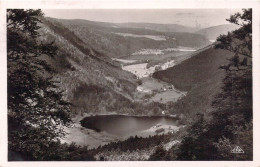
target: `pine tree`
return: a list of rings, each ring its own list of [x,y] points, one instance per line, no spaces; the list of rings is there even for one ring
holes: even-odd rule
[[[233,57],[229,59],[229,63],[220,67],[221,68],[227,70],[223,82],[222,92],[216,96],[212,104],[214,110],[209,114],[210,118],[209,121],[202,121],[199,119],[193,123],[189,130],[188,136],[184,138],[178,151],[177,159],[182,160],[252,160],[252,150],[253,152],[252,143],[252,97],[252,64],[251,60],[252,56],[252,9],[243,9],[243,13],[237,13],[233,15],[227,20],[234,24],[242,26],[238,29],[225,35],[220,35],[217,39],[216,48],[226,49],[234,53]],[[232,154],[230,149],[237,145],[243,148],[245,152],[244,154]]]
[[[8,72],[8,143],[9,151],[22,153],[23,155],[27,155],[31,159],[40,160],[44,160],[44,154],[50,149],[53,142],[57,142],[59,137],[62,137],[65,133],[63,129],[64,126],[69,126],[71,122],[70,115],[70,104],[64,100],[62,91],[59,88],[57,83],[53,80],[52,75],[55,72],[42,57],[47,56],[54,56],[57,49],[53,42],[49,43],[43,43],[38,40],[39,34],[38,34],[40,19],[43,15],[41,10],[8,9],[7,12],[7,50]]]
[[[252,160],[253,149],[252,146],[253,139],[252,132],[252,117],[253,113],[252,106],[252,39],[252,9],[243,9],[243,13],[237,13],[233,15],[227,20],[231,23],[242,26],[240,28],[226,35],[221,36],[216,40],[219,42],[215,47],[226,49],[234,53],[234,57],[230,59],[229,64],[226,65],[226,76],[224,79],[224,85],[221,92],[216,99],[213,105],[215,110],[212,114],[214,122],[213,125],[222,125],[222,133],[215,145],[218,149],[219,154],[221,154],[220,158],[230,160]],[[243,154],[236,154],[230,155],[230,150],[225,150],[220,147],[222,143],[223,139],[230,142],[231,147],[239,146],[244,149],[245,153]]]

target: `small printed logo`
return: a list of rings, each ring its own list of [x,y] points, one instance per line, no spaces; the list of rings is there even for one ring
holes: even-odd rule
[[[243,149],[238,146],[235,146],[231,151],[231,153],[244,153]]]

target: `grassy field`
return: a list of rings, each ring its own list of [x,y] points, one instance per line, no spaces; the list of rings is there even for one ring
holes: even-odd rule
[[[170,58],[177,57],[185,55],[191,52],[179,51],[175,51],[171,52],[164,52],[164,54],[140,54],[132,55],[121,57],[122,59],[135,60],[160,60]]]
[[[175,51],[173,52],[165,52],[164,54],[160,54],[154,55],[156,54],[135,55],[120,57],[124,60],[127,61],[136,60],[135,62],[131,63],[123,63],[123,65],[127,65],[139,63],[148,63],[147,66],[147,68],[160,64],[163,64],[167,62],[167,61],[174,60],[175,64],[177,64],[190,57],[191,57],[191,54],[195,52],[183,51]]]
[[[180,98],[183,97],[183,93],[174,91],[175,90],[166,90],[168,91],[163,91],[158,93],[151,98],[151,101],[160,102],[160,103],[175,102]]]
[[[178,100],[180,98],[184,96],[185,92],[182,92],[175,89],[174,88],[171,84],[149,77],[144,77],[146,78],[141,78],[142,84],[137,87],[137,89],[143,90],[142,93],[139,94],[137,98],[142,99],[143,99],[147,102],[157,102],[165,104],[168,102],[174,102]]]

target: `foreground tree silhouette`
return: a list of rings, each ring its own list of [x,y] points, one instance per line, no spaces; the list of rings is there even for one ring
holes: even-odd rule
[[[220,35],[217,39],[218,43],[215,47],[228,50],[237,54],[240,54],[246,57],[252,58],[252,9],[243,9],[243,13],[236,13],[226,20],[233,24],[239,25],[241,27],[240,28],[231,32],[230,32],[226,35]]]
[[[217,38],[216,48],[225,49],[234,53],[233,57],[229,59],[229,63],[220,67],[221,68],[226,70],[226,75],[223,82],[222,92],[216,96],[212,104],[214,110],[209,114],[210,118],[209,121],[202,119],[197,119],[189,129],[189,135],[184,138],[181,145],[178,150],[177,160],[252,160],[253,156],[253,149],[252,145],[253,141],[252,128],[252,60],[252,9],[243,9],[243,13],[237,13],[231,16],[228,20],[231,23],[240,25],[240,28],[232,32],[230,32],[226,35],[222,35]],[[239,146],[244,150],[245,154],[232,154],[230,150],[236,146]],[[194,129],[198,128],[199,126],[199,131]]]
[[[70,115],[70,104],[63,99],[62,92],[57,85],[52,79],[51,74],[55,72],[44,60],[43,56],[54,56],[57,49],[52,43],[43,43],[38,40],[38,34],[40,19],[44,14],[40,10],[9,9],[7,12],[7,50],[8,72],[8,143],[9,153],[11,152],[21,153],[33,160],[44,160],[50,158],[45,152],[49,149],[58,141],[58,137],[62,137],[64,135],[63,126],[69,126],[71,122]]]
[[[234,160],[252,160],[253,156],[253,126],[252,117],[253,113],[252,106],[252,67],[252,9],[243,9],[243,13],[237,13],[231,16],[228,20],[230,22],[241,26],[240,28],[226,35],[221,36],[217,39],[218,43],[215,48],[221,48],[226,49],[234,53],[234,56],[229,60],[229,64],[220,67],[226,69],[226,76],[224,80],[223,92],[219,94],[213,104],[212,104],[216,111],[212,113],[214,122],[213,126],[217,126],[222,127],[222,135],[214,144],[218,150],[218,153],[221,159]],[[233,148],[237,146],[241,147],[244,150],[245,154],[231,154],[229,149],[225,148]]]

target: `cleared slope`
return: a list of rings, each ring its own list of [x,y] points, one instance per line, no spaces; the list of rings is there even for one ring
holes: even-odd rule
[[[203,29],[200,30],[195,33],[197,33],[206,37],[207,39],[212,40],[216,40],[217,37],[222,34],[226,34],[230,31],[232,31],[239,28],[239,26],[238,25],[230,24],[227,24],[223,25],[215,26]]]
[[[227,63],[227,58],[231,57],[233,54],[225,50],[210,48],[201,52],[173,67],[163,71],[159,71],[154,73],[153,77],[171,83],[178,89],[184,91],[188,91],[187,95],[178,101],[174,104],[172,104],[170,109],[172,113],[179,113],[188,114],[192,113],[209,111],[213,98],[221,89],[222,84],[222,80],[225,74],[223,70],[219,69],[219,66]]]

